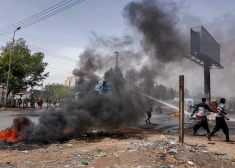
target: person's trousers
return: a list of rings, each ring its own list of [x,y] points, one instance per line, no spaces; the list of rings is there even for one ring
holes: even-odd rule
[[[199,128],[202,127],[208,132],[206,133],[210,133],[210,131],[208,125],[207,118],[206,117],[203,119],[197,119],[197,123],[193,126],[194,132],[195,134]]]
[[[215,133],[221,129],[222,129],[222,130],[226,137],[226,141],[229,141],[229,130],[226,122],[224,118],[220,117],[216,117],[216,123],[215,127],[211,133],[209,135],[210,137],[214,135]]]
[[[148,121],[151,117],[151,112],[146,112],[148,119]]]

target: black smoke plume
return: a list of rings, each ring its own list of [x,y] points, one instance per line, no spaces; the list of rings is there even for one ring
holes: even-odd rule
[[[133,27],[141,33],[141,39],[139,44],[141,48],[133,46],[137,43],[135,38],[128,36],[107,38],[99,37],[93,33],[94,41],[79,57],[77,68],[72,72],[78,79],[77,91],[86,93],[84,97],[74,101],[67,102],[63,108],[58,110],[49,110],[41,113],[39,117],[39,124],[35,125],[31,124],[22,130],[29,136],[28,140],[58,140],[71,135],[77,135],[92,130],[107,129],[109,130],[124,125],[138,124],[144,113],[145,100],[138,93],[128,90],[122,81],[116,81],[120,78],[116,78],[114,84],[121,83],[122,85],[115,86],[113,90],[106,94],[97,94],[89,93],[100,80],[96,73],[109,70],[111,67],[122,70],[142,61],[147,60],[142,66],[144,67],[140,72],[138,77],[147,81],[147,86],[151,84],[157,75],[161,74],[164,64],[172,61],[176,61],[183,57],[185,53],[185,46],[179,32],[176,27],[177,18],[173,15],[175,11],[174,6],[165,6],[157,1],[151,0],[145,0],[138,2],[132,2],[127,5],[124,10],[124,16]],[[119,58],[119,67],[114,67],[115,58],[112,53],[117,50],[120,53]]]
[[[118,93],[113,92],[112,95],[100,95],[88,94],[83,98],[78,101],[69,103],[63,108],[58,110],[54,109],[40,113],[39,120],[39,124],[34,124],[28,119],[29,122],[23,128],[21,132],[28,136],[27,141],[50,141],[67,139],[68,137],[72,137],[86,133],[90,131],[110,130],[118,128],[121,126],[127,126],[135,124],[139,121],[140,117],[143,116],[143,100],[137,93],[133,92],[131,94],[125,90],[123,90]]]
[[[143,35],[141,43],[143,48],[147,55],[151,56],[152,54],[155,58],[155,60],[165,63],[174,61],[178,61],[186,55],[186,49],[185,51],[184,41],[176,27],[176,24],[178,19],[175,13],[177,10],[177,4],[171,4],[170,9],[168,9],[169,5],[166,6],[158,1],[152,0],[144,0],[140,2],[131,2],[125,7],[124,12],[124,16],[130,24],[138,30]]]
[[[78,76],[77,80],[76,91],[79,92],[87,92],[93,89],[95,85],[96,84],[97,84],[100,79],[101,78],[96,75],[95,76],[95,72],[103,68],[103,60],[100,54],[95,51],[94,49],[88,48],[79,56],[80,60],[77,66],[80,67],[73,70],[73,73],[77,78]]]
[[[162,77],[166,80],[171,74],[169,70],[165,70],[166,65],[173,62],[180,62],[187,54],[187,46],[186,39],[181,33],[179,29],[178,22],[177,12],[179,11],[179,7],[177,3],[165,3],[155,0],[141,0],[143,1],[132,2],[128,3],[124,9],[124,17],[129,24],[136,30],[136,34],[140,34],[140,41],[141,51],[143,54],[142,58],[147,59],[146,63],[141,63],[143,68],[139,72],[136,76],[146,88],[149,88],[149,92],[151,92],[150,84],[156,83],[157,77]]]

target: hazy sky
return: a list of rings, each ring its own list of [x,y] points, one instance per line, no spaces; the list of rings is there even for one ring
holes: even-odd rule
[[[17,32],[16,38],[22,37],[26,40],[28,44],[36,46],[59,54],[77,59],[79,54],[82,52],[89,42],[89,38],[91,38],[91,32],[95,32],[98,36],[122,36],[123,34],[127,34],[128,30],[130,29],[123,19],[123,9],[128,2],[132,0],[85,0],[85,1],[69,9],[47,19]],[[182,9],[180,13],[180,23],[187,24],[187,28],[198,26],[203,24],[209,32],[216,26],[215,21],[218,18],[223,18],[225,24],[230,24],[230,19],[226,20],[226,17],[234,14],[235,8],[235,1],[231,0],[183,0],[179,1],[175,0],[168,0],[170,3],[171,1],[181,3]],[[0,0],[0,28],[10,25],[42,11],[62,1],[62,0],[4,0]],[[49,63],[49,66],[46,70],[50,72],[50,77],[44,81],[44,85],[50,83],[60,83],[64,84],[66,77],[72,75],[72,71],[75,67],[75,63],[56,58],[49,55],[45,54],[45,61]],[[191,84],[196,82],[195,81],[185,83],[189,89]],[[200,78],[203,78],[203,69],[201,68],[201,74]],[[4,45],[6,43],[0,40],[0,45]],[[8,34],[11,38],[13,34]],[[222,25],[218,25],[222,29]],[[189,21],[192,17],[194,19]],[[200,84],[202,89],[203,85]],[[221,62],[223,63],[222,57]]]

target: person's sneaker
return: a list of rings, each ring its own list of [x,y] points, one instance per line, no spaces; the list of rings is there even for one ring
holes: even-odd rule
[[[151,124],[151,122],[148,123]]]
[[[147,120],[144,121],[148,124]]]
[[[211,139],[210,135],[206,135],[207,138],[210,142],[211,140]]]
[[[196,136],[196,133],[191,134],[194,136]]]

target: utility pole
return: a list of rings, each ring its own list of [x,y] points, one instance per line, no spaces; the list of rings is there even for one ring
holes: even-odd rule
[[[139,65],[139,63],[137,64],[134,66],[133,65],[133,69],[134,77],[133,75],[134,81],[134,88],[135,86],[136,76],[135,67]]]
[[[179,143],[180,141],[183,145],[184,141],[184,75],[180,75],[179,78]]]
[[[129,80],[128,82],[129,86],[129,90],[130,88],[130,68],[128,71]]]
[[[43,99],[43,79],[42,82],[42,92],[41,96]]]
[[[119,53],[118,52],[114,52],[116,55],[116,68],[118,68],[118,55]]]
[[[7,96],[8,92],[9,88],[8,90],[9,84],[9,79],[11,66],[11,62],[13,51],[14,44],[15,40],[14,39],[16,31],[20,30],[22,28],[20,27],[19,27],[14,31],[12,45],[11,46],[10,57],[8,71],[7,84],[6,88],[5,101],[5,107],[7,103]]]

